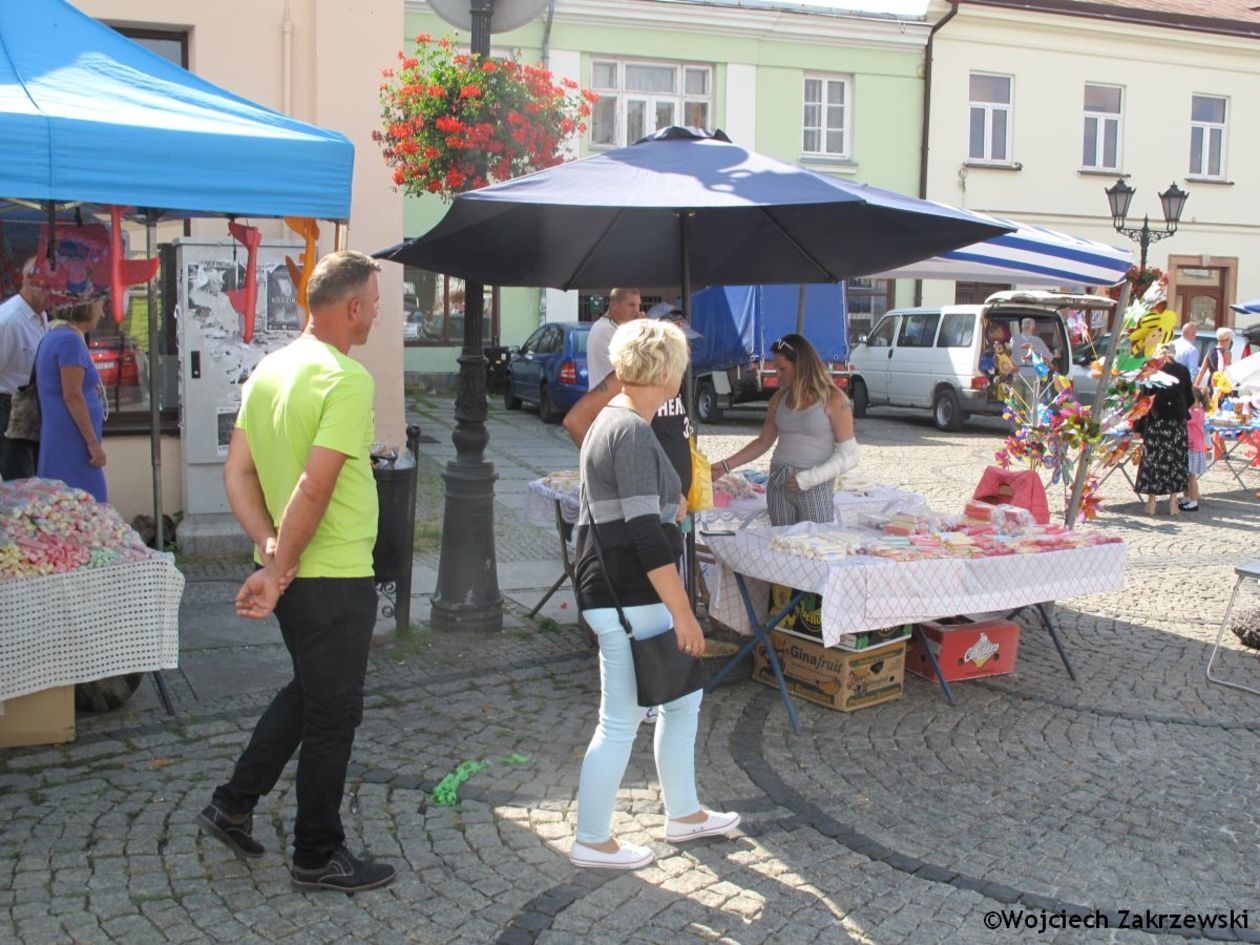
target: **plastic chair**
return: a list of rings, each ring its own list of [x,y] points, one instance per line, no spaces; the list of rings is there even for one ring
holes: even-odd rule
[[[1260,689],[1217,677],[1212,675],[1212,666],[1218,652],[1240,589],[1244,581],[1250,579],[1260,581],[1260,559],[1235,567],[1237,578],[1232,594],[1216,638],[1206,669],[1206,677],[1209,682],[1260,695]]]

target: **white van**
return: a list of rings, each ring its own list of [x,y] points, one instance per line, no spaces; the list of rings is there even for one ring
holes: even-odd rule
[[[930,409],[938,429],[955,432],[971,414],[1001,415],[1004,406],[997,396],[995,375],[981,359],[992,357],[993,341],[1008,342],[1021,331],[1021,320],[1032,317],[1036,333],[1053,355],[1052,371],[1066,374],[1071,363],[1071,345],[1061,309],[1113,308],[1115,303],[1108,298],[1033,291],[1012,291],[993,294],[983,305],[958,305],[888,311],[869,334],[859,339],[850,356],[851,373],[848,388],[856,416],[863,416],[869,407],[882,405]]]

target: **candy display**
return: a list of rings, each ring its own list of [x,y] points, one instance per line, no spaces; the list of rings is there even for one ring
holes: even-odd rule
[[[828,531],[821,530],[804,533],[776,536],[770,543],[771,549],[806,558],[824,560],[833,560],[846,557],[859,551],[865,543],[863,536],[841,531]]]
[[[725,495],[732,499],[751,499],[765,494],[765,485],[753,481],[741,472],[723,476],[714,483],[715,494]]]
[[[1038,525],[1028,520],[1025,510],[1004,506],[985,506],[981,503],[967,503],[965,519],[955,519],[933,514],[921,515],[901,513],[885,516],[867,516],[866,524],[871,530],[854,553],[903,561],[939,558],[969,558],[1027,554],[1086,547],[1121,542],[1120,538],[1082,530],[1072,530],[1060,524]],[[973,517],[987,512],[989,517],[983,521]]]
[[[551,473],[542,479],[543,485],[549,489],[559,493],[570,493],[576,496],[580,489],[580,483],[581,475],[579,470],[566,470]]]
[[[55,480],[34,478],[0,483],[0,580],[70,572],[83,568],[102,567],[125,561],[141,560],[156,555],[112,507],[98,503],[87,493]]]

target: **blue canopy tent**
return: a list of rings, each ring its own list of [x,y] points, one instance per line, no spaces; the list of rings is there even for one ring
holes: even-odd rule
[[[343,135],[302,123],[219,88],[160,57],[60,0],[28,0],[0,5],[0,179],[0,197],[31,201],[54,201],[150,208],[181,215],[298,216],[341,221],[349,219],[353,146]]]
[[[1240,302],[1232,305],[1229,307],[1239,314],[1260,314],[1260,299],[1256,299],[1248,302]]]
[[[349,219],[354,148],[346,136],[297,121],[224,90],[171,63],[60,0],[27,0],[0,4],[0,208],[38,207],[50,215],[68,206],[133,208],[148,227],[148,256],[154,254],[154,223],[163,216],[309,217],[343,222]],[[151,431],[155,522],[159,547],[163,544],[157,370],[150,374]],[[158,335],[155,287],[149,282],[149,337]]]

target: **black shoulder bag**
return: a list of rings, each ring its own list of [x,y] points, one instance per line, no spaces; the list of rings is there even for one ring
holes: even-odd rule
[[[590,523],[586,531],[593,542],[604,578],[617,611],[620,624],[629,637],[634,668],[638,704],[643,707],[661,706],[704,687],[709,673],[702,659],[685,653],[680,649],[674,628],[645,639],[636,639],[613,586],[587,501],[586,505]]]

